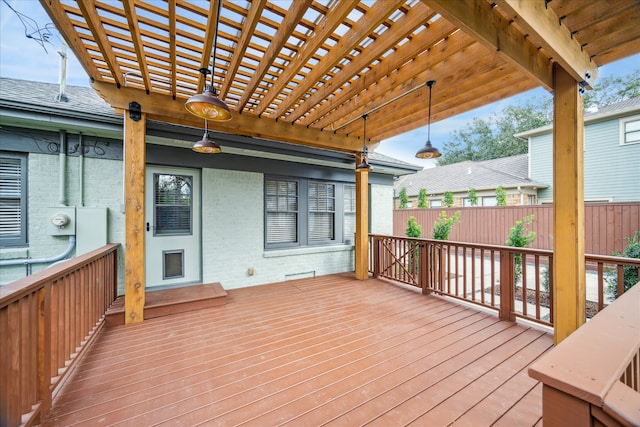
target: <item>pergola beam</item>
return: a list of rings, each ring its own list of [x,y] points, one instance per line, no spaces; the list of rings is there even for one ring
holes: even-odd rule
[[[357,138],[303,126],[267,118],[246,114],[234,114],[233,120],[226,122],[210,122],[210,128],[216,131],[291,143],[317,148],[353,153],[361,152],[362,141]],[[169,94],[165,95],[153,92],[149,94],[139,89],[123,87],[118,88],[115,84],[95,81],[92,86],[100,96],[115,109],[128,110],[130,102],[134,101],[139,103],[148,120],[157,120],[169,123],[193,127],[203,127],[204,122],[189,113],[184,107],[184,101],[180,99],[174,100]]]
[[[588,83],[596,79],[598,72],[596,64],[592,62],[588,54],[584,52],[579,43],[572,35],[568,28],[562,24],[561,20],[552,9],[546,7],[544,1],[518,0],[496,0],[497,5],[506,12],[511,19],[529,33],[530,37],[546,51],[553,61],[559,63],[567,73],[573,77],[577,82],[584,82]]]
[[[498,52],[528,75],[533,78],[549,91],[553,89],[552,61],[525,36],[516,29],[511,22],[499,14],[490,3],[485,0],[420,0],[424,3],[438,12],[446,19],[454,24],[480,42]]]

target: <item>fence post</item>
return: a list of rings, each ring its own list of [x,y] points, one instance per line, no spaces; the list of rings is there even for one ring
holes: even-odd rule
[[[500,302],[499,319],[514,322],[515,321],[514,284],[514,258],[512,253],[507,250],[500,250]]]

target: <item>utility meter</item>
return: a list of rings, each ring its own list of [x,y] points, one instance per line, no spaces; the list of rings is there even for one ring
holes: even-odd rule
[[[52,224],[60,229],[63,228],[69,224],[71,220],[68,216],[62,213],[57,213],[51,218],[51,222]]]

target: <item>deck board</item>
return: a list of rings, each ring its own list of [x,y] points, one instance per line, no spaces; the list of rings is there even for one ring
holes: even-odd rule
[[[540,385],[526,375],[526,367],[552,346],[553,338],[542,331],[498,320],[495,316],[432,296],[428,296],[379,280],[357,281],[348,273],[227,291],[226,305],[147,320],[141,324],[108,327],[83,359],[54,402],[50,418],[42,425],[282,425],[409,425],[481,425],[502,424],[535,425],[542,418]]]

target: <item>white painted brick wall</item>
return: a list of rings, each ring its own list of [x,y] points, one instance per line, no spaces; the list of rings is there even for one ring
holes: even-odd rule
[[[204,169],[202,175],[203,237],[203,282],[220,282],[228,289],[282,281],[288,276],[303,275],[323,275],[354,270],[354,250],[348,245],[268,251],[264,251],[264,232],[263,173]],[[30,195],[29,220],[30,256],[34,258],[54,256],[64,251],[68,244],[68,237],[50,236],[48,227],[50,208],[58,205],[59,160],[57,156],[33,154],[29,156],[29,189]],[[122,202],[122,161],[84,158],[84,198],[86,207],[108,207],[108,241],[121,243],[119,266],[119,291],[123,294],[125,219],[120,210]],[[393,190],[391,186],[371,185],[372,232],[383,234],[392,234],[392,204]],[[79,207],[79,159],[67,157],[67,204]],[[25,269],[21,266],[2,270],[2,283],[24,276]],[[38,271],[45,266],[34,266],[33,271]],[[248,272],[251,267],[255,271],[252,276]]]
[[[371,197],[371,232],[374,234],[393,235],[393,186],[379,185],[372,184],[370,187]]]
[[[50,236],[49,227],[51,208],[60,206],[59,177],[59,156],[30,153],[28,160],[28,192],[29,196],[28,215],[28,254],[30,258],[46,258],[55,256],[65,251],[69,243],[69,236]],[[121,242],[124,251],[124,215],[119,211],[122,200],[122,162],[115,160],[84,158],[84,206],[89,207],[108,207],[108,242]],[[66,188],[65,195],[67,205],[79,207],[80,203],[80,159],[76,157],[67,157]],[[23,266],[2,267],[0,283],[5,283],[16,280],[25,276],[27,269]],[[120,288],[123,289],[124,266],[122,253],[120,256],[119,277]],[[40,271],[48,266],[47,264],[33,264],[32,273]],[[75,250],[70,256],[75,256]]]
[[[353,250],[350,246],[344,245],[328,247],[292,249],[273,251],[264,251],[264,230],[263,175],[258,173],[205,169],[203,173],[203,223],[212,225],[203,228],[203,281],[208,282],[219,282],[227,289],[270,283],[284,280],[289,275],[308,273],[322,275],[353,270]],[[250,267],[255,271],[253,277],[248,274]]]

